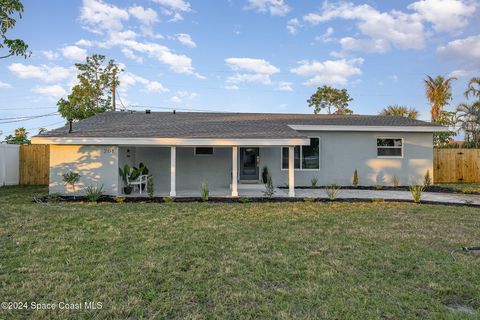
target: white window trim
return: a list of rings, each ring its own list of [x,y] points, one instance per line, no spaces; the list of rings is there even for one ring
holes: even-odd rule
[[[194,156],[205,157],[203,156],[207,157],[212,156],[215,154],[215,148],[211,147],[199,147],[202,148],[210,148],[212,149],[212,153],[210,154],[197,154],[197,147],[194,147]]]
[[[312,171],[320,171],[321,169],[321,138],[318,136],[308,136],[308,139],[313,138],[318,138],[319,142],[319,156],[318,154],[319,162],[319,168],[317,169],[303,169],[302,166],[302,160],[303,154],[302,149],[303,145],[298,146],[299,148],[300,146],[300,168],[294,168],[295,171],[307,171],[305,172]],[[289,147],[282,146],[280,149],[280,163],[281,171],[286,171],[290,170],[288,168],[284,169],[283,166],[283,148],[287,148]],[[297,146],[293,146],[296,147],[298,147]]]
[[[377,158],[382,159],[403,159],[404,157],[404,138],[402,137],[391,137],[377,136],[375,140],[375,144],[376,148]],[[392,146],[378,146],[377,144],[377,140],[379,139],[399,139],[402,141],[401,152],[401,156],[378,156],[378,148],[394,148],[398,149],[400,147]]]

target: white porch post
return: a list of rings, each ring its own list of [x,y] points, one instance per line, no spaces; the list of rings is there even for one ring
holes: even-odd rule
[[[171,164],[170,168],[171,174],[171,186],[170,195],[171,197],[175,197],[176,195],[176,148],[175,146],[171,146]]]
[[[289,159],[288,157],[289,162],[288,171],[289,193],[289,197],[293,197],[295,196],[294,185],[294,146],[289,146]]]
[[[237,168],[238,148],[237,146],[233,146],[232,149],[232,185],[231,196],[234,197],[238,197],[237,182]]]

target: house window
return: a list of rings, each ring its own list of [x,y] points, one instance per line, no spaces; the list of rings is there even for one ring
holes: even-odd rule
[[[320,139],[317,137],[311,137],[309,146],[295,146],[294,151],[294,168],[298,170],[320,170],[320,150],[319,145]],[[288,147],[282,147],[282,170],[288,170]]]
[[[195,147],[194,155],[213,155],[214,151],[213,152],[213,147]]]
[[[403,157],[403,139],[401,138],[377,138],[377,156],[380,157],[392,157],[394,158]]]

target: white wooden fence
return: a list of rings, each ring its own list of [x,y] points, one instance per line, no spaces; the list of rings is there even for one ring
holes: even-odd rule
[[[19,145],[5,144],[0,144],[0,186],[11,185],[15,185],[19,184],[19,163],[20,147]]]

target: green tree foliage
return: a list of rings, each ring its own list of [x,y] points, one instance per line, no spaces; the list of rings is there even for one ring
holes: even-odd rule
[[[465,96],[467,99],[471,96],[477,100],[471,103],[462,103],[457,106],[455,120],[456,124],[460,131],[464,131],[467,144],[472,145],[477,145],[480,141],[480,78],[476,77],[471,79],[468,84],[465,92]]]
[[[431,118],[433,123],[439,123],[438,120],[440,120],[442,116],[442,112],[452,99],[452,95],[451,84],[457,78],[450,78],[446,79],[442,76],[438,75],[435,79],[428,75],[424,81],[426,92],[426,96],[431,105]]]
[[[467,90],[465,91],[465,95],[467,99],[468,99],[470,95],[477,98],[479,101],[480,99],[480,77],[473,77],[469,82],[467,86]]]
[[[80,180],[80,176],[81,177],[79,173],[71,171],[70,171],[67,173],[63,174],[63,180],[65,184],[66,185],[70,185],[73,189],[73,197],[75,200],[76,195],[75,194],[76,191],[75,186]]]
[[[110,60],[104,66],[105,56],[96,54],[87,58],[85,64],[77,63],[75,65],[79,72],[78,77],[79,83],[73,87],[71,92],[67,99],[62,98],[57,103],[59,113],[67,120],[81,120],[102,112],[108,111],[112,109],[112,100],[111,91],[112,85],[118,86],[120,83],[118,79],[118,73],[122,71],[114,61]]]
[[[388,116],[400,116],[412,119],[417,119],[417,118],[419,114],[418,110],[417,110],[413,108],[407,108],[406,106],[394,105],[390,105],[383,109],[379,113],[379,115]]]
[[[7,144],[30,144],[31,142],[29,138],[28,139],[28,134],[27,130],[23,127],[15,129],[14,135],[9,135],[5,137],[5,140]]]
[[[22,56],[26,58],[32,54],[28,50],[28,46],[23,40],[17,39],[9,39],[6,34],[9,30],[13,29],[16,23],[16,16],[22,19],[22,14],[24,10],[23,4],[18,0],[0,0],[0,49],[8,50],[8,53],[0,53],[0,59],[7,58],[11,56]]]
[[[348,103],[353,100],[348,94],[346,89],[338,89],[328,86],[324,85],[323,87],[318,87],[316,92],[307,100],[309,107],[314,107],[314,113],[316,114],[320,113],[323,109],[327,109],[328,114],[332,114],[332,108],[336,109],[335,110],[334,114],[351,114],[354,112],[348,108]]]

